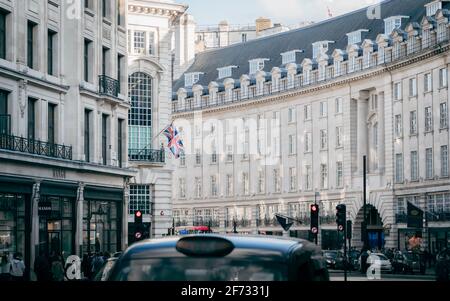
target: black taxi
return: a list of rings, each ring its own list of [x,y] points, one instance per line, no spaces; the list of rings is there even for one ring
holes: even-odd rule
[[[143,241],[133,245],[120,257],[109,275],[108,281],[328,281],[329,277],[326,262],[319,247],[307,241],[297,239],[277,237],[204,234]]]

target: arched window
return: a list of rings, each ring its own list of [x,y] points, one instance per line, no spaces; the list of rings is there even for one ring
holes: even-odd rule
[[[139,151],[144,149],[150,145],[152,141],[152,93],[153,79],[147,74],[141,72],[137,72],[129,76],[129,92],[131,103],[131,108],[129,112],[129,140],[130,156],[137,150]]]

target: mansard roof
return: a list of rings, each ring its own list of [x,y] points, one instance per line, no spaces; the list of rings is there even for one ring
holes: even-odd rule
[[[217,80],[217,68],[232,65],[240,67],[233,70],[233,78],[240,78],[244,74],[249,74],[249,60],[257,58],[270,58],[265,63],[264,71],[270,71],[275,67],[282,67],[282,58],[280,54],[293,49],[304,49],[304,53],[297,53],[297,63],[301,63],[306,58],[313,58],[312,43],[319,41],[336,41],[329,45],[328,55],[332,54],[335,49],[346,49],[348,44],[347,34],[363,28],[370,30],[365,34],[366,39],[376,40],[379,34],[384,32],[384,19],[391,16],[402,15],[410,16],[409,20],[402,25],[402,30],[411,22],[421,22],[426,12],[425,5],[431,0],[387,0],[380,3],[381,7],[381,17],[372,19],[368,18],[366,8],[355,11],[302,28],[281,33],[218,49],[202,52],[197,55],[194,62],[187,72],[202,72],[206,73],[201,77],[199,84],[207,85],[212,81]],[[175,81],[173,86],[174,92],[184,85],[184,75],[179,80]],[[450,8],[450,3],[443,2],[444,8]]]

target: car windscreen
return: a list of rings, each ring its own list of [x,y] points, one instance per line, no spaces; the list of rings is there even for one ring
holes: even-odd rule
[[[337,257],[337,252],[324,252],[323,256],[326,258],[331,259],[333,259]]]
[[[227,258],[192,258],[141,259],[134,259],[122,262],[110,280],[113,281],[288,281],[288,269],[286,264],[281,262],[250,260],[238,260]]]

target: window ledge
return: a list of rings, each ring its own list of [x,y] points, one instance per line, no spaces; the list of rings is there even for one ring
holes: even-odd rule
[[[112,22],[109,17],[103,17],[103,23],[104,23],[110,26],[112,25]]]
[[[434,130],[428,130],[430,131],[425,131],[424,133],[425,137],[427,134],[433,134],[434,132]]]
[[[95,12],[90,8],[84,8],[84,12],[88,15],[92,17],[95,17]]]
[[[418,135],[417,133],[414,133],[409,135],[410,138],[415,137],[419,136]]]
[[[336,146],[336,149],[339,150],[344,148],[344,146]]]
[[[426,96],[428,94],[432,94],[433,93],[432,89],[431,91],[428,91],[424,92],[424,96]]]
[[[118,25],[117,29],[119,29],[117,30],[123,33],[126,33],[126,28],[122,25]]]
[[[439,91],[443,90],[447,90],[449,88],[446,86],[442,86],[444,87],[439,87],[438,89]]]
[[[409,101],[416,100],[417,100],[417,95],[410,95],[409,97]]]
[[[448,131],[449,128],[447,127],[443,127],[442,128],[441,127],[439,131],[441,132],[444,131]]]

